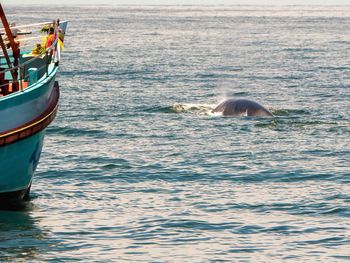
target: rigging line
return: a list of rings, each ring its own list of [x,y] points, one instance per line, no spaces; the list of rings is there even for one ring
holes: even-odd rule
[[[44,22],[40,23],[37,23],[33,24],[23,25],[19,26],[11,27],[11,29],[16,29],[29,27],[33,26],[42,25],[48,25],[53,23],[51,22]],[[1,32],[2,31],[6,30],[4,28],[0,28]]]

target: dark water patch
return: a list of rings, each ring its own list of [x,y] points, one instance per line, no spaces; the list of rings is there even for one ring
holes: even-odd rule
[[[31,211],[30,207],[29,209],[28,209],[24,211],[0,211],[0,227],[1,231],[7,230],[8,231],[15,230],[15,229],[19,230],[20,229],[24,230],[29,229],[35,223],[35,219],[32,218],[29,213],[26,212]],[[11,238],[10,236],[2,235],[1,238],[8,239],[6,238]]]
[[[242,225],[244,226],[237,227],[231,230],[232,233],[241,235],[249,235],[261,233],[261,232],[264,228],[264,227],[257,225]]]
[[[264,249],[263,248],[251,247],[247,246],[249,247],[239,247],[231,249],[230,249],[226,252],[231,253],[254,253],[262,251],[264,251]]]
[[[154,106],[150,107],[142,107],[137,110],[140,111],[147,113],[174,113],[174,112],[171,106],[170,107],[168,106]]]
[[[276,116],[281,116],[279,117],[286,116],[294,117],[298,116],[311,115],[311,112],[309,110],[303,109],[272,109],[272,113]]]
[[[190,244],[198,244],[198,242],[203,242],[208,241],[212,239],[211,237],[182,237],[180,238],[173,238],[171,242],[170,243],[174,245],[181,244],[185,244],[183,243]]]
[[[341,44],[350,45],[350,41],[344,40],[334,40],[330,41],[330,43],[337,44]]]
[[[262,203],[260,204],[238,203],[229,204],[221,205],[210,205],[206,204],[196,205],[197,208],[207,212],[215,213],[216,212],[221,212],[229,210],[237,211],[244,210],[251,211],[255,211],[258,213],[270,213],[276,211],[286,213],[293,215],[325,216],[349,217],[349,209],[346,207],[333,207],[333,203],[322,201],[318,202],[312,203],[299,202],[291,203],[275,203],[267,205]],[[280,225],[274,227],[262,229],[261,232],[271,232],[275,231],[287,234],[298,233],[310,233],[315,231],[319,231],[323,230],[319,228],[305,229],[298,229],[291,225],[289,226],[284,226]],[[344,228],[340,227],[336,227],[331,230],[343,230]]]
[[[336,96],[335,94],[318,93],[316,94],[315,92],[315,97],[316,95],[319,99],[319,101],[322,101],[323,98],[330,98]]]
[[[332,247],[341,246],[347,243],[349,243],[349,239],[346,238],[341,236],[336,236],[338,237],[321,238],[323,239],[309,240],[295,242],[298,243],[296,244],[301,246],[314,245],[319,245],[323,247]]]
[[[11,201],[13,202],[0,203],[0,214],[1,212],[2,211],[30,211],[32,207],[32,204],[28,201]],[[0,228],[1,226],[1,220],[0,222]]]
[[[327,157],[342,156],[345,156],[350,155],[350,150],[336,150],[318,149],[313,149],[311,150],[307,150],[300,152],[308,156]]]
[[[223,66],[217,66],[212,68],[212,70],[224,71],[225,72],[231,72],[242,71],[245,69],[242,67],[236,66],[232,66],[227,65]]]
[[[324,52],[327,50],[323,49],[306,48],[304,47],[297,47],[293,48],[290,47],[288,48],[283,49],[283,51],[292,52],[309,53],[320,52]]]
[[[326,199],[324,200],[328,200],[330,201],[335,200],[347,202],[350,202],[350,195],[344,194],[339,193],[339,194],[332,195],[324,198]]]
[[[336,174],[318,173],[313,173],[309,171],[298,170],[294,171],[286,171],[282,172],[277,169],[269,169],[265,170],[262,170],[257,173],[253,172],[249,173],[245,172],[242,174],[217,173],[214,175],[204,175],[206,174],[198,175],[193,177],[189,176],[188,177],[184,176],[178,179],[189,180],[195,179],[199,180],[210,181],[216,180],[217,181],[224,181],[241,182],[248,183],[271,182],[296,182],[317,181],[322,181],[333,180],[338,179],[340,175]]]
[[[228,93],[228,96],[237,97],[249,96],[249,93],[244,91],[237,91],[239,92]]]
[[[75,128],[71,126],[65,127],[52,126],[47,129],[47,133],[50,135],[57,135],[57,134],[66,136],[75,137],[87,136],[90,137],[100,137],[106,134],[106,132],[102,130],[93,129],[89,128]]]
[[[151,33],[145,33],[142,35],[149,36],[158,36],[163,35],[157,32],[153,32]]]
[[[222,231],[229,230],[236,227],[241,224],[239,223],[211,223],[206,221],[198,220],[170,220],[165,223],[161,224],[160,226],[165,229],[184,229],[182,230],[188,229],[195,230],[216,231]]]
[[[272,130],[276,130],[280,128],[280,127],[277,126],[279,125],[278,121],[274,118],[270,120],[263,120],[254,124],[256,126],[254,127],[267,128]]]
[[[143,78],[150,78],[149,75],[156,74],[156,72],[150,69],[142,70],[133,69],[125,70],[121,70],[121,71],[117,69],[111,70],[112,69],[104,70],[95,69],[91,70],[82,70],[80,69],[75,71],[73,70],[70,71],[65,74],[67,77],[74,76],[81,78],[85,78],[85,82],[86,80],[105,81],[110,80],[114,80],[117,78],[120,80],[133,80]],[[101,84],[101,87],[105,86]]]
[[[207,178],[201,174],[184,171],[183,172],[179,171],[177,175],[175,177],[170,169],[165,169],[162,171],[158,168],[160,167],[153,166],[152,165],[153,171],[148,169],[143,168],[144,170],[140,169],[141,173],[133,174],[135,176],[132,178],[128,176],[127,179],[132,180],[137,180],[146,181],[150,180],[172,182],[189,182],[194,181],[207,180]]]
[[[325,215],[336,215],[346,217],[350,217],[350,209],[346,207],[336,207],[329,209],[330,210],[320,212],[320,214]]]
[[[148,252],[144,252],[132,251],[127,251],[125,252],[124,253],[124,254],[135,255],[144,255],[148,254]],[[138,244],[143,246],[146,245],[158,244],[153,242],[148,242],[146,243],[140,243]]]
[[[333,125],[331,126],[337,125],[337,122],[334,122],[322,120],[308,120],[306,121],[292,121],[288,124],[291,126],[297,128],[302,128],[306,126],[315,126],[313,127],[320,126],[326,126]]]
[[[304,129],[310,127],[318,131],[319,128],[322,127],[322,129],[330,129],[335,130],[342,133],[347,133],[349,129],[345,128],[338,127],[338,122],[334,121],[329,121],[320,119],[318,120],[313,119],[303,120],[298,116],[278,116],[274,112],[275,118],[271,120],[259,122],[254,125],[257,127],[269,128],[278,131],[290,131],[291,129],[295,130]],[[311,133],[314,130],[310,130]]]
[[[257,172],[249,172],[249,168],[245,166],[240,167],[241,172],[225,173],[218,171],[216,173],[204,172],[199,173],[185,167],[181,168],[172,168],[166,167],[161,164],[156,164],[154,165],[141,166],[139,165],[130,165],[130,167],[125,167],[116,175],[113,176],[119,180],[125,180],[131,183],[134,182],[159,181],[172,182],[212,182],[212,183],[225,181],[239,183],[244,183],[253,184],[263,182],[296,182],[319,181],[325,181],[340,180],[344,181],[341,174],[323,173],[315,173],[308,171],[286,171],[282,172],[277,169],[276,170],[270,169]],[[98,179],[99,176],[87,171],[94,178]],[[206,167],[217,167],[217,165],[209,166]],[[78,173],[84,173],[82,170]]]
[[[349,209],[345,207],[341,208],[337,207],[337,208],[331,207],[334,206],[330,203],[323,202],[306,204],[299,202],[299,203],[284,205],[275,205],[277,204],[266,206],[262,205],[258,207],[253,205],[251,209],[256,210],[259,212],[276,211],[282,211],[292,215],[304,215],[320,217],[321,216],[349,217]],[[316,231],[320,231],[323,229],[317,228],[308,228],[310,229],[295,230],[291,230],[286,232],[295,233],[312,233]],[[337,228],[331,228],[337,231],[344,230],[341,226]],[[323,230],[326,230],[330,231],[331,229],[326,228],[328,229]]]
[[[301,55],[300,58],[302,60],[310,60],[312,61],[318,58],[320,56],[309,56]],[[311,73],[307,76],[305,76],[305,79],[314,77],[311,75]]]
[[[145,189],[141,189],[135,190],[135,192],[146,193],[151,193],[168,194],[177,194],[182,192],[184,190],[179,189],[175,189],[171,190],[160,188],[149,188]],[[171,201],[176,201],[175,199]]]
[[[215,79],[219,80],[226,79],[232,79],[237,77],[237,74],[229,73],[225,73],[221,72],[223,73],[199,73],[194,76],[194,78],[203,79],[207,81],[209,79]],[[233,72],[235,72],[234,70]]]
[[[301,74],[299,75],[279,75],[271,77],[271,79],[280,80],[298,80],[305,79],[305,76]],[[267,77],[266,79],[268,79]]]
[[[302,182],[311,180],[314,181],[334,180],[338,178],[340,176],[336,174],[326,173],[313,173],[309,171],[305,171],[299,170],[301,171],[294,171],[286,172],[282,174],[278,177],[275,176],[272,180],[278,182]]]
[[[142,228],[134,229],[132,229],[121,235],[120,237],[128,239],[133,241],[133,244],[139,246],[141,245],[142,246],[146,244],[157,244],[157,242],[151,240],[154,240],[158,238],[161,236],[161,232],[160,230],[151,232],[151,231],[148,230],[147,226],[143,226]]]
[[[33,215],[28,211],[0,211],[0,261],[4,261],[13,262],[14,258],[26,261],[37,258],[44,251],[49,251],[51,246],[54,246],[58,244],[57,240],[51,239],[49,237],[49,233],[45,230],[41,228],[39,224],[42,219],[31,216]]]
[[[120,158],[112,158],[108,156],[100,156],[96,157],[85,157],[84,160],[86,160],[87,159],[89,163],[93,163],[103,165],[104,168],[107,165],[116,165],[125,167],[129,167],[130,166],[130,162],[128,160]]]
[[[340,233],[344,231],[345,231],[346,228],[342,227],[335,227],[337,226],[327,227],[318,226],[316,227],[308,227],[302,228],[300,229],[300,233],[310,234],[313,233],[322,233],[326,232],[333,233]]]
[[[109,171],[109,170],[113,170],[117,169],[121,167],[126,168],[131,168],[130,163],[128,161],[124,160],[123,161],[116,163],[115,162],[103,165],[102,167],[101,165],[101,169]]]
[[[341,256],[343,255],[332,255],[332,257],[336,259],[344,260],[347,261],[345,262],[350,261],[350,256],[346,255]]]
[[[212,255],[210,259],[208,259],[208,262],[214,263],[221,262],[232,262],[232,260],[228,260],[219,258],[216,258],[215,255]],[[218,254],[222,254],[220,253],[218,252]]]
[[[332,71],[346,71],[350,70],[350,66],[329,66],[327,67],[321,66],[319,67],[318,68],[318,69],[323,70],[327,72]]]
[[[327,215],[336,216],[343,216],[347,217],[349,216],[349,212],[350,210],[346,208],[335,208],[334,209],[333,204],[321,201],[320,202],[308,203],[300,203],[288,212],[294,215],[300,214],[304,215],[321,216]]]
[[[328,128],[328,132],[335,135],[346,135],[350,134],[350,124],[349,126],[339,125],[335,125],[337,126],[330,127]]]
[[[112,75],[117,74],[117,73],[110,70],[106,70],[95,68],[97,69],[86,70],[78,69],[75,71],[73,70],[64,72],[63,76],[68,76],[66,77],[73,76],[79,76],[80,78],[85,77],[90,77],[94,78],[99,77],[104,77]]]
[[[88,168],[84,166],[83,165],[83,169],[76,169],[80,167],[77,165],[67,167],[63,167],[51,168],[51,170],[47,171],[40,172],[39,170],[36,175],[36,176],[42,179],[55,179],[59,178],[59,180],[51,182],[52,184],[63,185],[67,185],[76,183],[78,182],[74,182],[75,179],[80,178],[84,178],[88,180],[92,178],[97,178],[100,171],[100,169],[96,169],[95,165],[94,167],[93,165],[94,171],[91,171],[91,166]],[[70,157],[66,157],[67,159]]]

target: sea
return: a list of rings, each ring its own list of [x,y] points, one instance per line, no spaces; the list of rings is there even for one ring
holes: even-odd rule
[[[16,21],[17,25],[47,21],[58,18],[69,21],[58,79],[61,92],[60,107],[55,121],[47,129],[43,151],[32,185],[30,202],[21,211],[0,211],[0,262],[350,262],[350,6],[112,6],[104,5],[66,6],[20,5],[4,5],[9,21]],[[244,98],[259,102],[275,114],[274,118],[248,117],[230,117],[212,113],[212,108],[227,98]]]

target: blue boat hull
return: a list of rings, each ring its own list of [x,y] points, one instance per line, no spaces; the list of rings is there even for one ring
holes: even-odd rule
[[[27,138],[0,148],[0,165],[1,169],[0,182],[0,206],[11,202],[19,202],[27,198],[26,196],[29,192],[33,175],[38,164],[43,144],[45,131],[42,131]]]
[[[13,209],[20,203],[29,198],[29,191],[32,181],[33,175],[38,164],[44,141],[45,129],[54,119],[58,108],[59,92],[58,84],[55,80],[55,70],[52,75],[35,88],[16,94],[23,103],[15,107],[10,106],[14,104],[8,104],[7,110],[13,109],[13,113],[8,115],[15,117],[19,115],[15,110],[21,107],[23,108],[28,107],[28,117],[26,122],[12,129],[0,133],[0,209]],[[33,105],[42,109],[40,114],[36,116],[32,116],[31,109]],[[14,96],[10,102],[14,101],[18,98]],[[38,90],[42,91],[40,93],[34,92]],[[26,112],[22,109],[21,113]],[[46,99],[41,99],[42,96]],[[37,94],[43,94],[40,96]]]
[[[0,59],[0,207],[28,199],[33,176],[39,161],[44,139],[45,129],[54,119],[57,112],[59,97],[59,88],[55,78],[58,68],[63,41],[67,25],[66,21],[60,22],[59,20],[43,24],[42,31],[48,30],[43,50],[38,44],[36,49],[26,52],[21,51],[23,43],[16,42],[9,26],[5,15],[0,4],[1,22],[8,38],[9,46],[8,48],[1,37],[0,41],[4,59]],[[11,48],[12,54],[6,51]]]

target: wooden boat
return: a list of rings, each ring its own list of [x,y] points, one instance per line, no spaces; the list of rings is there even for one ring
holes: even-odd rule
[[[2,53],[0,60],[0,207],[30,199],[29,193],[32,182],[33,175],[38,164],[43,145],[45,129],[54,119],[57,112],[59,97],[59,89],[58,84],[55,80],[59,65],[60,51],[68,22],[55,21],[48,23],[41,23],[35,25],[51,30],[50,34],[45,36],[48,46],[43,48],[39,44],[40,50],[24,51],[21,46],[26,38],[20,38],[19,30],[27,26],[10,27],[0,3],[0,16],[3,28],[0,32],[0,42]],[[22,35],[30,34],[28,32]]]

